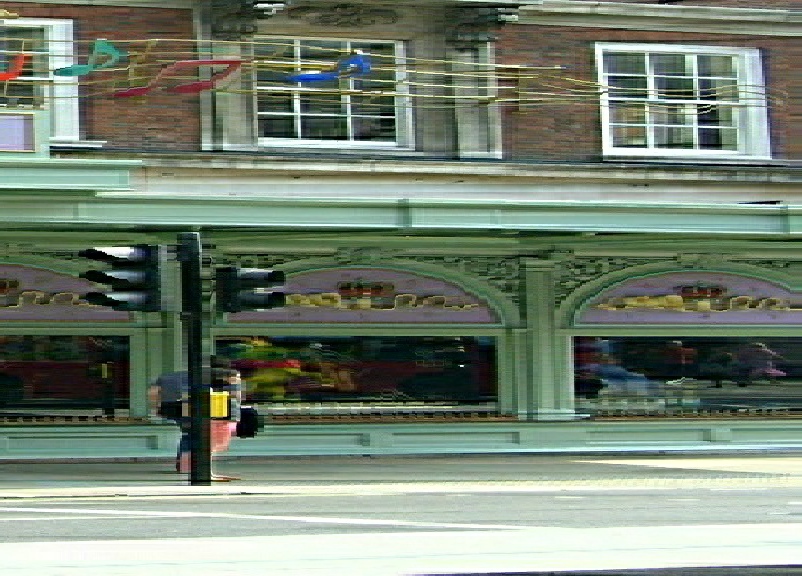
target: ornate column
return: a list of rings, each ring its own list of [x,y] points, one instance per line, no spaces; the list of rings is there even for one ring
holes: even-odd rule
[[[570,364],[570,347],[556,334],[554,280],[554,270],[559,264],[552,260],[543,260],[532,258],[525,258],[522,263],[524,267],[526,296],[524,308],[526,319],[526,353],[524,357],[528,365],[527,393],[528,401],[526,412],[528,420],[570,420],[575,417],[568,388],[567,368]]]

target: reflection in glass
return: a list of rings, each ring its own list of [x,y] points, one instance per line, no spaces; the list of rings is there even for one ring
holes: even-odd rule
[[[609,92],[612,97],[629,98],[644,98],[647,94],[647,79],[643,77],[615,76],[611,76],[606,80],[609,87]]]
[[[663,104],[650,107],[650,116],[652,124],[673,125],[692,125],[694,122],[694,118],[696,110],[695,106]]]
[[[610,106],[610,121],[617,124],[625,123],[628,124],[645,124],[645,108],[643,104],[639,103],[613,102]]]
[[[733,56],[710,55],[700,55],[697,57],[698,65],[698,74],[702,77],[711,77],[728,78],[733,80],[737,78],[736,65],[736,60]]]
[[[114,415],[116,409],[127,408],[129,393],[129,345],[127,337],[93,336],[0,336],[0,417],[11,418],[58,417],[72,415]]]
[[[574,393],[577,409],[595,416],[663,416],[696,414],[708,416],[730,416],[745,413],[764,416],[785,416],[802,412],[802,339],[786,338],[742,338],[736,337],[706,338],[604,337],[579,337],[574,339]]]
[[[651,55],[651,60],[653,72],[656,75],[685,76],[693,76],[692,60],[687,58],[685,54],[666,54],[658,53]]]
[[[306,139],[325,140],[339,140],[348,139],[348,130],[347,119],[343,117],[301,117],[301,137]]]
[[[613,141],[613,145],[617,147],[642,147],[647,144],[646,127],[630,126],[614,126],[612,130]]]
[[[726,150],[738,150],[738,135],[737,130],[730,128],[715,129],[707,128],[703,128],[699,130],[699,146],[703,149]]]
[[[294,118],[287,116],[265,116],[259,118],[259,135],[263,137],[282,138],[296,138]]]
[[[668,127],[658,126],[654,128],[655,146],[659,148],[669,148],[694,149],[694,132],[693,128]]]
[[[699,79],[699,98],[705,100],[718,100],[736,102],[739,100],[738,87],[736,83],[732,80],[706,79]]]
[[[231,360],[234,366],[244,373],[250,400],[270,404],[267,409],[274,410],[293,407],[308,411],[321,406],[345,410],[374,406],[390,409],[394,406],[423,411],[434,406],[444,409],[466,407],[486,413],[495,411],[497,392],[495,361],[495,341],[490,338],[462,337],[240,337],[217,340],[217,355]]]
[[[637,74],[644,75],[646,72],[645,59],[645,55],[641,53],[616,52],[614,53],[606,53],[603,58],[604,71],[609,74]]]
[[[655,87],[657,91],[657,97],[661,99],[696,99],[696,93],[694,87],[694,82],[692,78],[655,77]]]

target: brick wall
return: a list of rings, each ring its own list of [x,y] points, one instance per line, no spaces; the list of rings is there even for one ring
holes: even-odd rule
[[[765,77],[772,97],[770,111],[772,149],[775,158],[802,159],[802,103],[798,96],[802,91],[802,81],[799,74],[802,51],[798,38],[647,31],[527,25],[510,25],[502,29],[497,46],[498,63],[540,66],[562,65],[567,68],[562,74],[581,80],[595,82],[594,42],[629,42],[685,44],[758,48],[762,51]],[[505,149],[510,159],[552,161],[594,161],[600,159],[601,147],[599,111],[595,98],[586,98],[583,103],[567,103],[544,105],[506,106],[504,110]],[[547,88],[530,79],[523,87],[533,90]]]
[[[105,150],[177,151],[198,150],[200,139],[200,121],[197,95],[155,94],[138,100],[113,98],[107,94],[99,96],[92,93],[127,88],[128,73],[124,72],[98,72],[82,77],[81,122],[83,137],[89,140],[107,140]],[[2,7],[18,14],[24,18],[46,18],[69,19],[74,21],[78,63],[85,63],[94,39],[103,38],[126,50],[135,51],[144,49],[145,43],[131,44],[127,41],[157,38],[191,40],[194,36],[192,12],[188,10],[102,6],[7,3]],[[190,54],[194,47],[192,42],[170,42],[159,45],[160,55],[151,59],[150,64],[143,72],[136,85],[146,84],[146,77],[168,63],[171,51],[177,60],[181,53]],[[87,84],[89,80],[102,82],[96,85]],[[108,81],[111,77],[118,81],[113,84]]]

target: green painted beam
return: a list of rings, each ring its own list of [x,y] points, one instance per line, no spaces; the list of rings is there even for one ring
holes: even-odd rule
[[[40,196],[4,196],[0,223],[11,229],[30,229],[41,226],[56,229],[148,228],[153,229],[183,228],[216,229],[229,228],[315,230],[331,229],[394,230],[415,232],[436,231],[489,231],[610,232],[641,233],[646,232],[778,237],[793,237],[802,233],[802,206],[720,204],[673,204],[598,202],[505,202],[477,200],[270,198],[231,199],[216,197],[182,196],[65,197],[55,194],[43,203]],[[118,176],[128,173],[121,169]]]
[[[76,160],[54,159],[35,159],[25,160],[0,158],[0,197],[5,197],[10,194],[28,194],[32,192],[107,191],[122,191],[131,189],[131,171],[142,166],[140,161],[116,160]]]

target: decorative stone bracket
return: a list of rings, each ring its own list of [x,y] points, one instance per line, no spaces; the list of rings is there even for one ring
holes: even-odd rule
[[[257,0],[211,0],[211,12],[210,16],[212,37],[221,40],[240,40],[256,33],[258,28],[256,20],[270,18],[286,8],[288,1]]]
[[[447,40],[456,50],[470,50],[475,49],[484,44],[496,41],[497,37],[496,33],[506,23],[519,21],[518,8],[506,6],[502,7],[486,6],[469,9],[462,7],[452,13],[448,21],[454,22],[447,33]]]

